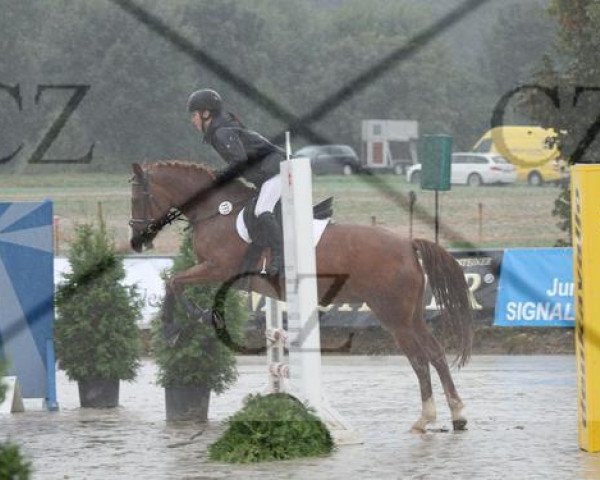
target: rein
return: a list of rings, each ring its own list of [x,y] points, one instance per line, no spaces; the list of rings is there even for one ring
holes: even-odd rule
[[[142,187],[142,191],[143,205],[142,209],[144,218],[133,218],[129,221],[129,225],[136,231],[134,227],[140,224],[144,230],[134,235],[144,244],[151,244],[152,241],[164,226],[169,225],[178,220],[185,221],[182,217],[184,215],[182,207],[191,205],[195,201],[200,199],[203,192],[199,192],[190,200],[186,201],[183,206],[177,206],[170,206],[166,214],[159,218],[151,218],[150,213],[152,204],[162,210],[161,206],[150,190],[150,180],[148,171],[144,171],[142,176],[136,175],[129,181],[133,186]],[[234,211],[234,207],[244,204],[249,199],[240,199],[229,203],[230,211],[226,213],[221,213],[220,208],[225,202],[220,203],[218,210],[202,218],[189,219],[189,228],[209,220],[220,215],[225,216]]]
[[[144,171],[144,175],[140,178],[138,176],[134,176],[130,181],[133,186],[142,187],[143,203],[143,218],[133,218],[129,221],[129,225],[133,227],[138,224],[144,225],[146,229],[153,227],[151,231],[158,230],[167,224],[170,224],[181,217],[183,213],[179,207],[170,207],[168,212],[159,219],[152,218],[150,215],[150,207],[153,204],[162,210],[162,207],[150,191],[149,172]],[[139,178],[140,181],[135,181]]]

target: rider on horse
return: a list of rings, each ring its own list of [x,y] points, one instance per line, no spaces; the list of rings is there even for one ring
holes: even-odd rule
[[[281,272],[283,265],[283,241],[281,228],[274,212],[275,207],[281,196],[280,162],[286,159],[284,151],[256,132],[249,129],[231,113],[222,111],[222,101],[220,95],[212,89],[202,89],[192,93],[188,100],[188,111],[192,113],[192,122],[197,129],[204,134],[203,142],[211,145],[229,166],[228,170],[217,172],[217,176],[233,172],[255,186],[259,192],[254,209],[256,224],[251,232],[252,240],[261,246],[270,247],[272,258],[267,274],[273,276]]]

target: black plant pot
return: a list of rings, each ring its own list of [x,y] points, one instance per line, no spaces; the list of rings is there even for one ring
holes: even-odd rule
[[[119,396],[119,379],[89,379],[78,382],[80,401],[81,407],[88,408],[113,408],[118,406]]]
[[[191,386],[172,386],[165,388],[165,395],[166,417],[166,421],[193,421],[206,422],[208,417],[208,413],[210,397],[210,388]]]

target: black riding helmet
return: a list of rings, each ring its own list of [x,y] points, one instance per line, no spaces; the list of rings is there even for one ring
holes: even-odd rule
[[[222,105],[222,101],[220,95],[215,91],[211,89],[204,89],[193,92],[189,97],[187,103],[188,111],[190,112],[207,110],[213,113],[217,113],[221,111]]]

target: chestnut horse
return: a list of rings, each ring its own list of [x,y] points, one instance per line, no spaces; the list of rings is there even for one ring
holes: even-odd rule
[[[449,405],[455,430],[464,429],[467,422],[462,413],[463,405],[453,381],[443,348],[431,332],[424,319],[424,295],[426,274],[447,332],[458,342],[457,361],[461,367],[470,357],[472,338],[472,313],[467,286],[462,269],[449,253],[434,243],[420,239],[408,240],[380,227],[329,223],[316,247],[316,259],[320,304],[366,302],[370,308],[407,357],[417,376],[421,392],[422,414],[412,427],[414,432],[424,432],[427,425],[436,419],[436,411],[433,398],[429,363],[437,370]],[[237,215],[247,201],[258,192],[239,180],[232,180],[214,188],[216,177],[210,169],[198,164],[171,161],[144,165],[134,164],[132,184],[132,248],[139,252],[159,231],[155,228],[149,237],[147,227],[176,208],[193,225],[193,246],[198,263],[190,269],[172,276],[167,283],[167,296],[179,295],[186,284],[226,282],[238,274],[248,246],[238,235],[235,225]],[[249,280],[251,290],[280,299],[278,284],[266,276],[256,275]],[[230,202],[234,209],[228,215],[218,209],[225,202]],[[339,277],[345,280],[341,285],[334,285]]]

